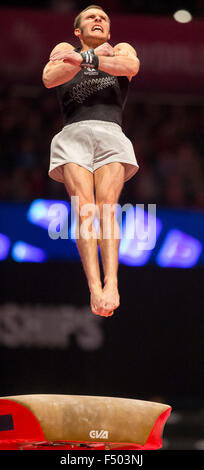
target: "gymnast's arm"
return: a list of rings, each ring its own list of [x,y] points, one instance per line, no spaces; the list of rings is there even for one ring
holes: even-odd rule
[[[67,43],[61,43],[55,47],[51,53],[49,62],[45,67],[43,73],[43,83],[48,89],[64,83],[72,79],[81,69],[82,57],[80,53],[74,51],[74,47]],[[105,43],[94,50],[99,59],[99,64],[98,69],[115,76],[126,76],[130,79],[138,73],[140,63],[134,48],[127,43],[120,43],[113,48],[107,43]]]
[[[50,88],[55,87],[64,83],[71,80],[81,69],[80,65],[75,64],[62,61],[64,59],[60,59],[54,61],[50,60],[43,69],[42,80],[46,88]],[[81,55],[74,51],[74,47],[68,43],[64,42],[59,44],[51,51],[50,58],[54,54],[62,52],[66,50],[74,56],[76,57]]]
[[[82,55],[78,52],[74,51],[74,47],[70,44],[65,42],[57,45],[51,52],[48,64],[44,67],[42,79],[45,86],[49,88],[55,87],[71,80],[81,69]],[[113,48],[106,42],[99,46],[95,49],[95,53],[99,56],[109,55],[114,56]]]
[[[99,57],[99,69],[114,76],[128,76],[129,80],[139,72],[140,62],[137,56],[136,50],[128,43],[120,43],[113,47],[114,57],[107,57],[105,56]]]

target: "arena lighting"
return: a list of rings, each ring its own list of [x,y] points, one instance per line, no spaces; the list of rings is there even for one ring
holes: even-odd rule
[[[11,244],[10,239],[5,235],[1,233],[0,234],[0,260],[2,260],[6,259],[9,253],[10,248]]]
[[[142,246],[141,245],[141,237],[137,238],[136,234],[135,232],[134,238],[129,238],[125,234],[125,225],[126,227],[126,234],[135,224],[135,220],[137,220],[137,228],[140,235],[142,234],[144,227],[146,231],[148,221],[148,236],[150,240],[150,245],[153,240],[155,227],[155,218],[146,212],[144,210],[144,220],[143,217],[143,211],[138,208],[133,210],[128,210],[126,215],[126,219],[122,225],[122,235],[120,244],[119,249],[119,262],[131,266],[141,266],[145,265],[148,261],[152,253],[152,249],[146,249],[144,240],[144,249],[138,249],[138,245]],[[162,229],[162,224],[160,220],[156,217],[156,238],[155,243],[158,238]]]
[[[11,255],[14,260],[18,262],[45,262],[47,259],[47,255],[45,251],[41,249],[26,243],[22,241],[17,241],[14,245],[12,249]]]
[[[65,202],[65,201],[56,200],[36,199],[31,204],[27,213],[27,218],[30,222],[43,228],[47,230],[51,220],[52,220],[53,216],[49,216],[48,213],[50,207],[56,204],[63,204],[67,209],[68,214],[69,212],[70,204]]]
[[[141,248],[141,241],[146,230],[140,215],[138,215],[138,222],[141,227],[141,233],[138,237],[140,242],[140,249],[138,249],[137,238],[128,236],[134,229],[132,209],[123,214],[122,219],[118,220],[121,230],[121,238],[119,252],[119,259],[120,263],[131,266],[142,266],[150,263],[159,265],[163,268],[173,266],[180,268],[190,268],[197,265],[204,266],[204,252],[202,248],[204,244],[204,213],[186,210],[182,211],[157,208],[156,214],[157,220],[156,245],[152,244],[149,250]],[[0,257],[1,263],[16,254],[12,249],[21,239],[24,248],[30,246],[42,251],[47,257],[44,261],[64,259],[79,262],[79,257],[75,237],[71,237],[71,228],[74,229],[75,223],[71,216],[71,207],[68,201],[55,200],[51,201],[38,199],[28,205],[24,204],[1,203],[0,232]],[[47,218],[48,212],[57,203],[63,206],[62,214],[69,214],[69,222],[66,226],[68,235],[65,240],[59,237],[53,239],[48,233],[50,219],[54,219],[53,232],[59,235],[57,218],[55,209],[52,217]],[[39,251],[33,258],[33,254],[28,256],[26,251],[20,250],[20,256],[17,250],[17,261],[31,261],[38,262]],[[172,234],[172,230],[177,232],[176,242]],[[42,257],[40,253],[39,262],[42,262]],[[136,206],[130,206],[135,210]],[[96,231],[99,229],[95,224]],[[151,230],[153,225],[149,224]]]
[[[156,262],[159,266],[164,267],[168,267],[189,268],[194,266],[197,262],[199,258],[202,251],[202,245],[200,241],[193,237],[177,229],[171,229],[168,233],[164,242],[156,258]]]
[[[175,12],[173,16],[176,21],[180,23],[190,23],[188,22],[192,21],[192,16],[190,12],[186,10],[179,10]]]

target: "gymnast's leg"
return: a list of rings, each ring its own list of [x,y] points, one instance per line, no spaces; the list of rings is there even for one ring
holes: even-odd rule
[[[96,235],[86,239],[80,231],[82,224],[88,216],[86,215],[81,215],[83,206],[86,204],[93,204],[95,207],[94,194],[94,183],[93,174],[88,170],[74,163],[68,163],[64,165],[64,183],[70,198],[73,196],[78,196],[79,205],[78,206],[79,213],[75,213],[79,226],[77,226],[79,237],[76,241],[84,270],[86,275],[91,296],[91,306],[93,313],[103,314],[108,312],[102,306],[102,286],[100,276],[100,271],[98,255],[98,251],[97,236],[93,224],[91,227],[91,233]]]
[[[115,210],[107,214],[103,209],[105,204],[113,205],[113,209],[118,201],[120,194],[124,184],[125,166],[119,162],[112,162],[101,167],[94,172],[94,179],[96,198],[96,204],[99,208],[100,214],[100,233],[99,244],[101,253],[104,275],[103,300],[102,304],[104,308],[110,311],[110,312],[107,316],[113,313],[113,310],[119,306],[120,301],[118,289],[118,281],[117,277],[118,267],[118,255],[120,239],[120,231],[116,217]],[[105,234],[105,233],[110,235],[108,239]]]

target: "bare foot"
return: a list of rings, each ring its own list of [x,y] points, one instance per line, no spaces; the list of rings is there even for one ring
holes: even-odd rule
[[[102,307],[107,310],[112,311],[116,309],[120,304],[120,298],[118,290],[117,284],[113,283],[109,282],[111,283],[106,283],[103,289],[103,294]]]
[[[106,317],[109,316],[113,315],[113,309],[111,312],[110,309],[104,308],[103,303],[103,292],[102,287],[96,287],[91,289],[90,301],[91,307],[92,312],[97,315],[106,316]]]

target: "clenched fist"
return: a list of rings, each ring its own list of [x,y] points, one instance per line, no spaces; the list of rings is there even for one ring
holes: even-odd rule
[[[52,53],[50,57],[50,61],[53,62],[60,60],[61,60],[66,63],[69,63],[73,65],[80,66],[82,61],[82,57],[80,53],[73,50],[67,49],[63,49],[63,50]],[[115,55],[113,47],[107,42],[105,42],[105,43],[101,45],[94,49],[94,53],[98,56],[113,56]]]
[[[114,53],[113,47],[107,42],[105,42],[105,43],[101,45],[94,49],[94,53],[98,56],[112,56],[116,55]]]
[[[81,64],[82,60],[82,58],[80,54],[74,50],[64,49],[65,50],[54,52],[56,53],[51,54],[50,59],[50,61],[55,62],[53,61],[63,60],[66,64],[66,62],[76,66]]]

